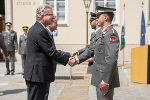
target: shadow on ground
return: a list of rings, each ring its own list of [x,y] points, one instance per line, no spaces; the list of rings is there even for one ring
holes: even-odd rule
[[[15,94],[20,93],[26,91],[26,89],[12,89],[14,90],[10,90],[0,91],[0,96],[8,95],[11,94]]]

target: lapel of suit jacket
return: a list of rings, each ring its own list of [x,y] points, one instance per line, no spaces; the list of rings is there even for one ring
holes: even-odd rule
[[[48,30],[39,22],[34,23],[38,25],[38,28],[41,28],[43,31],[44,29],[45,36],[46,34],[48,38],[49,36],[48,40],[49,39],[54,48],[56,48],[55,45],[54,41],[51,35],[49,35]],[[39,26],[40,26],[40,27],[39,27]]]
[[[44,27],[41,23],[37,21],[35,24],[35,25],[39,26],[37,27],[44,31],[44,33],[42,34],[45,34],[48,38],[49,36],[49,34],[47,30],[46,31],[46,27]],[[49,39],[50,39],[50,38],[49,37]]]

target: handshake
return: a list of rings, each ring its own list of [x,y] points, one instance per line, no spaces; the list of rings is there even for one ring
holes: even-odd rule
[[[75,56],[76,54],[77,56],[77,52],[73,52],[75,53],[70,53],[71,58],[70,56],[68,64],[72,67],[76,65],[77,64],[78,64],[76,59]]]

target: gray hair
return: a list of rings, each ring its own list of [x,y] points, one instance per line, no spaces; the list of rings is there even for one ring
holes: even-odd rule
[[[46,15],[47,13],[47,9],[52,9],[50,6],[45,4],[46,5],[41,5],[37,8],[36,13],[36,19],[37,21],[41,20],[41,15]]]

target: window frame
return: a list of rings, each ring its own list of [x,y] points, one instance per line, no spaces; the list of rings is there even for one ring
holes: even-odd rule
[[[148,0],[148,4],[147,2],[148,6],[147,4],[148,10],[147,13],[148,11],[147,18],[147,24],[150,25],[150,0]],[[143,10],[144,10],[144,9],[143,8]]]
[[[69,12],[68,9],[69,11],[68,6],[68,0],[65,0],[65,11],[64,9],[65,13],[65,20],[63,21],[58,21],[58,24],[61,25],[68,25],[69,22],[68,21],[69,17],[68,19],[69,15],[68,17],[69,13],[68,15]],[[57,18],[57,0],[54,0],[54,8],[53,10],[54,16],[55,14]],[[48,0],[44,0],[44,4],[46,4],[46,1]]]
[[[118,25],[119,17],[119,7],[118,3],[119,5],[119,0],[115,0],[116,2],[115,1],[116,7],[116,13],[115,17],[116,15],[116,20],[112,22],[112,24],[117,25]],[[104,7],[105,5],[108,0],[103,0],[104,2]],[[93,0],[95,4],[96,7],[96,0]],[[95,9],[95,8],[94,7],[94,9]],[[94,11],[94,10],[93,9],[93,11]]]

